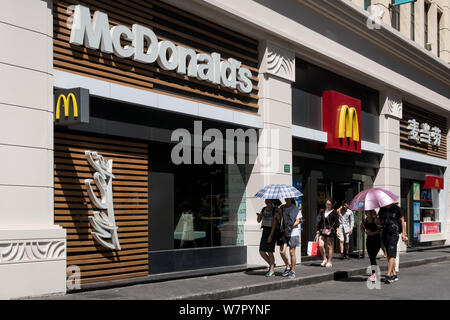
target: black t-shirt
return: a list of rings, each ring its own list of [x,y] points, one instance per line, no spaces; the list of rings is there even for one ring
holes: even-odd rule
[[[385,208],[381,208],[379,212],[379,218],[382,224],[382,230],[383,234],[394,234],[399,235],[402,231],[401,220],[400,220],[403,215],[401,208],[397,205],[392,205],[390,209]]]

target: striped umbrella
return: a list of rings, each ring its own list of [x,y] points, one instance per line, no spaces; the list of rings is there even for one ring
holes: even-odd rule
[[[294,198],[302,196],[303,194],[297,189],[294,186],[282,184],[272,184],[267,186],[266,186],[255,194],[255,197],[257,197],[265,199],[275,199]]]

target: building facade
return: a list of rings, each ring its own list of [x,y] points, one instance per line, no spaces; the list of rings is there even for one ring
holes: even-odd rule
[[[1,38],[7,45],[1,53],[0,134],[0,299],[68,292],[108,281],[141,281],[239,269],[262,263],[258,250],[261,233],[256,214],[265,204],[253,195],[270,183],[294,184],[305,195],[297,200],[304,215],[298,261],[305,253],[306,243],[314,238],[317,215],[327,198],[350,200],[358,192],[369,187],[383,187],[397,193],[407,222],[408,247],[448,244],[450,239],[448,148],[450,33],[449,0],[389,6],[391,1],[332,1],[322,0],[250,1],[196,0],[108,1],[7,0],[0,14]],[[364,239],[356,225],[351,248],[358,255],[364,250]],[[354,212],[358,224],[364,213]]]

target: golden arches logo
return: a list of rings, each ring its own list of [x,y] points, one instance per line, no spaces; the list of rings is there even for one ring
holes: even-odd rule
[[[65,117],[69,117],[69,112],[70,102],[72,99],[73,106],[74,118],[78,118],[78,107],[76,98],[74,94],[73,93],[69,93],[66,98],[65,94],[60,94],[57,100],[56,107],[56,115],[55,117],[58,121],[60,118],[61,101],[62,101],[64,105],[64,115]]]
[[[359,127],[358,116],[356,109],[347,105],[343,105],[341,108],[339,117],[338,138],[353,138],[353,141],[359,141],[360,139]]]

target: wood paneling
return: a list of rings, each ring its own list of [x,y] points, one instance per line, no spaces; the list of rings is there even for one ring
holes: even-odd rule
[[[167,92],[183,97],[205,100],[218,105],[226,105],[252,111],[257,111],[258,87],[258,42],[243,35],[186,12],[157,0],[120,0],[116,1],[98,0],[55,0],[53,4],[54,24],[54,68],[78,74],[146,90],[157,90],[162,93]],[[92,14],[97,10],[107,13],[111,26],[124,25],[130,28],[133,23],[137,23],[153,29],[159,40],[169,40],[178,45],[194,49],[197,53],[204,52],[209,54],[213,52],[220,53],[223,60],[232,57],[242,62],[242,66],[248,68],[252,73],[253,90],[250,94],[242,93],[237,90],[224,87],[184,75],[180,75],[173,71],[162,70],[156,63],[146,64],[136,62],[131,59],[123,59],[111,54],[106,54],[96,50],[91,50],[81,46],[69,45],[70,31],[67,25],[67,21],[70,16],[68,6],[77,4],[83,5],[90,8]]]
[[[429,111],[405,104],[403,104],[403,117],[400,123],[400,142],[401,148],[420,153],[444,159],[447,159],[447,134],[448,130],[446,118],[430,112]],[[411,120],[414,119],[420,123],[428,123],[431,128],[435,126],[441,129],[441,143],[439,147],[437,147],[423,143],[415,143],[408,139],[409,130],[407,130],[408,124],[408,120]]]
[[[55,223],[60,225],[67,230],[67,266],[76,265],[80,267],[82,283],[143,276],[148,273],[148,191],[147,187],[148,173],[147,144],[100,138],[84,135],[55,132],[54,142],[55,146],[54,173],[54,205]],[[113,159],[113,189],[114,211],[122,251],[111,251],[97,244],[91,234],[94,230],[87,218],[97,209],[92,206],[84,183],[84,179],[93,177],[94,171],[88,163],[84,154],[85,150],[97,151],[107,159]],[[97,187],[93,183],[93,191],[98,192]],[[134,187],[135,183],[139,183],[139,187]]]

